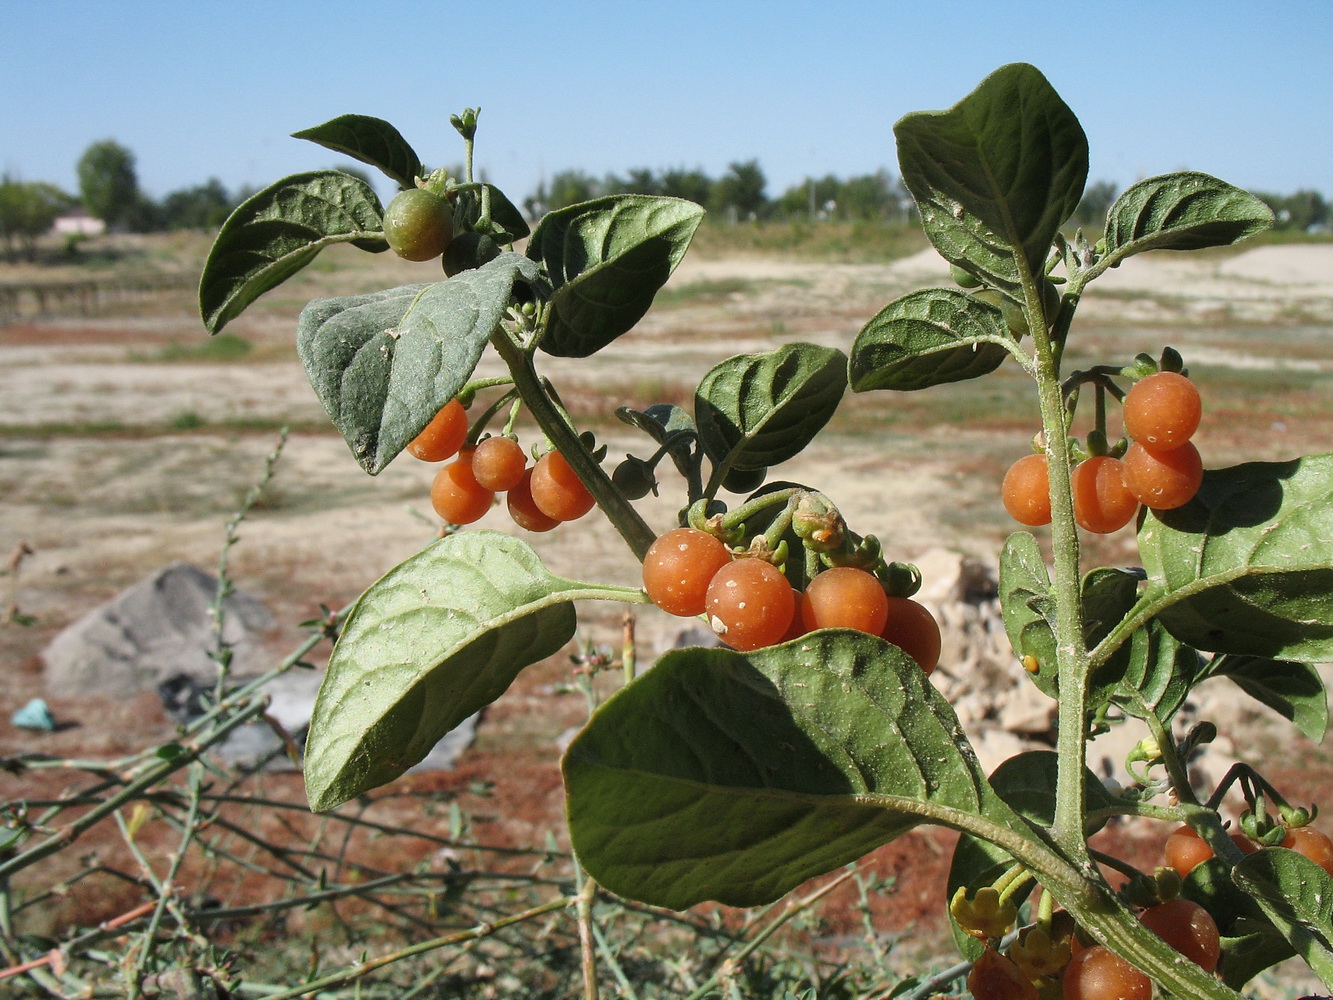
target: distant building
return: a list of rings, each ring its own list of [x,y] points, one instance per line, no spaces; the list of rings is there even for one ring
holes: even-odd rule
[[[106,230],[106,225],[104,221],[90,215],[86,210],[81,209],[61,216],[55,220],[52,231],[58,235],[78,234],[88,236],[102,235]]]

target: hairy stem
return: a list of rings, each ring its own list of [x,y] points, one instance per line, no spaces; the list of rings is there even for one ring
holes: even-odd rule
[[[1053,836],[1068,856],[1083,862],[1087,860],[1084,826],[1086,734],[1089,665],[1083,626],[1079,577],[1079,549],[1070,482],[1072,470],[1067,446],[1068,418],[1063,402],[1055,343],[1046,331],[1037,283],[1024,272],[1025,310],[1035,343],[1033,370],[1037,383],[1049,471],[1054,567],[1052,593],[1055,603],[1055,633],[1059,682],[1058,769]],[[1068,329],[1068,302],[1063,305],[1057,323]]]
[[[529,412],[555,447],[569,463],[636,557],[641,561],[657,535],[621,493],[579,439],[577,432],[554,404],[543,387],[534,367],[531,355],[522,351],[501,332],[492,337],[492,343],[509,368],[516,388]]]

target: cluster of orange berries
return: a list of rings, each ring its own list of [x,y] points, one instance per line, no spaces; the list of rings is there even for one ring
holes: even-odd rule
[[[1186,825],[1181,825],[1167,839],[1164,850],[1165,863],[1184,877],[1196,867],[1214,856],[1213,850],[1196,831]],[[1284,827],[1280,846],[1300,853],[1333,876],[1333,839],[1310,825]],[[1228,837],[1245,854],[1253,853],[1260,849],[1258,844],[1240,831],[1231,831]]]
[[[405,449],[416,458],[429,462],[447,462],[437,473],[431,488],[431,501],[435,512],[449,524],[467,525],[481,518],[492,506],[498,493],[505,493],[508,512],[518,526],[537,533],[550,530],[560,523],[580,518],[595,506],[594,498],[559,451],[549,451],[529,467],[523,450],[514,438],[502,435],[486,437],[473,447],[465,447],[469,429],[466,411],[458,400],[451,400]]]
[[[1110,533],[1133,520],[1140,504],[1159,511],[1180,507],[1194,497],[1203,479],[1202,459],[1190,439],[1199,425],[1202,407],[1199,392],[1185,375],[1162,370],[1135,383],[1123,400],[1122,417],[1126,434],[1132,441],[1122,459],[1102,454],[1085,459],[1074,468],[1071,481],[1075,519],[1083,529],[1096,533]],[[1007,512],[1019,522],[1033,527],[1050,523],[1049,472],[1046,454],[1031,454],[1015,462],[1007,472],[1002,485],[1002,498]]]
[[[1068,961],[1061,974],[1063,1000],[1147,1000],[1154,994],[1150,978],[1101,945],[1084,946],[1075,934],[1068,935]],[[1199,904],[1178,896],[1148,907],[1141,912],[1139,920],[1183,956],[1209,973],[1216,970],[1220,956],[1220,932],[1212,916]],[[976,1000],[1008,998],[1037,1000],[1039,994],[1023,974],[1032,971],[1021,950],[1014,954],[1020,938],[1007,957],[996,955],[973,968],[979,982],[995,980],[995,989],[972,989]],[[1213,849],[1190,826],[1182,825],[1171,833],[1164,846],[1164,863],[1182,879],[1199,865],[1213,857]],[[1333,875],[1333,840],[1309,826],[1291,826],[1283,828],[1281,846],[1299,852]],[[1260,845],[1237,830],[1228,836],[1244,854],[1255,853]]]
[[[850,566],[833,567],[814,576],[803,593],[798,593],[783,572],[771,562],[756,555],[736,554],[714,535],[692,527],[679,527],[665,532],[650,546],[643,564],[644,590],[653,603],[667,612],[684,618],[704,614],[715,631],[733,649],[748,651],[796,638],[816,629],[835,627],[852,628],[882,637],[907,652],[929,676],[938,663],[941,645],[940,629],[928,610],[910,598],[890,596],[873,573]]]
[[[1002,953],[995,944],[1013,924],[1018,913],[1012,904],[999,903],[997,890],[987,887],[968,899],[960,889],[950,908],[964,930],[986,942],[986,948],[971,970],[967,983],[974,1000],[1034,1000],[1058,994],[1063,1000],[1152,1000],[1152,980],[1102,944],[1084,944],[1067,913],[1060,912],[1044,925],[1033,925],[1021,931]],[[1221,954],[1220,932],[1212,917],[1199,903],[1176,897],[1149,905],[1140,912],[1138,921],[1187,959],[1210,973],[1216,970]]]

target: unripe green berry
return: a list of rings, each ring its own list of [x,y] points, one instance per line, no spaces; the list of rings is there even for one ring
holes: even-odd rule
[[[966,288],[976,288],[982,286],[982,281],[974,275],[955,264],[950,264],[950,274],[953,281],[961,287]]]
[[[414,261],[427,261],[441,255],[452,239],[452,211],[448,201],[422,189],[411,189],[397,193],[391,201],[384,214],[384,235],[392,250],[401,257]]]

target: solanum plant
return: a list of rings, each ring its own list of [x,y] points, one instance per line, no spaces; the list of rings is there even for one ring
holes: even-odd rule
[[[1186,760],[1211,727],[1176,733],[1172,721],[1194,684],[1223,675],[1318,739],[1328,723],[1325,692],[1311,663],[1333,659],[1333,455],[1207,471],[1190,501],[1137,513],[1142,569],[1081,569],[1077,504],[1124,509],[1113,466],[1097,462],[1090,500],[1078,501],[1070,479],[1079,458],[1123,455],[1107,430],[1107,406],[1159,368],[1179,375],[1180,357],[1116,359],[1078,373],[1062,365],[1080,300],[1091,281],[1137,252],[1230,245],[1267,227],[1272,214],[1257,198],[1203,173],[1172,173],[1135,183],[1112,205],[1098,241],[1062,231],[1084,192],[1089,150],[1079,121],[1036,68],[1005,65],[948,111],[909,114],[895,125],[901,169],[931,243],[952,266],[959,287],[926,288],[888,303],[844,352],[804,343],[720,361],[699,383],[692,410],[664,405],[618,415],[648,436],[648,458],[631,457],[608,474],[595,443],[574,424],[541,371],[542,355],[589,359],[635,326],[684,254],[704,210],[680,199],[611,195],[550,213],[531,229],[499,188],[473,180],[474,110],[452,119],[464,142],[466,177],[427,170],[402,136],[383,120],[349,115],[297,134],[381,169],[401,186],[449,204],[452,239],[439,280],[309,304],[298,319],[297,349],[317,395],[365,471],[378,474],[453,400],[469,405],[471,443],[504,411],[534,420],[639,560],[668,528],[690,527],[726,544],[709,571],[749,558],[780,570],[787,638],[751,649],[691,648],[671,651],[599,708],[563,756],[570,836],[580,863],[607,890],[664,907],[764,904],[924,823],[961,831],[946,894],[961,950],[981,964],[975,978],[1056,990],[1076,934],[1105,945],[1174,996],[1222,999],[1269,965],[1298,954],[1333,988],[1333,878],[1310,859],[1276,844],[1310,818],[1246,766],[1203,800],[1190,785]],[[1015,666],[1058,703],[1058,749],[1019,755],[986,776],[954,713],[917,661],[872,628],[799,628],[800,592],[830,566],[870,572],[890,599],[909,599],[920,578],[842,521],[830,492],[765,479],[815,440],[846,392],[909,391],[987,375],[1008,362],[1030,375],[1040,412],[1041,505],[1049,506],[1050,565],[1032,532],[1014,532],[1000,554],[1000,596]],[[311,808],[325,811],[399,776],[457,724],[501,695],[523,668],[563,648],[574,637],[576,601],[646,602],[644,591],[555,577],[519,537],[487,529],[449,532],[372,584],[351,610],[332,656],[309,733],[305,772]],[[334,241],[385,251],[384,212],[370,186],[336,170],[289,176],[243,203],[219,233],[201,282],[202,315],[213,333]],[[1173,881],[1164,871],[1112,886],[1087,838],[1115,816],[1144,816],[1194,830],[1212,857]],[[1179,894],[1203,906],[1221,931],[1218,973],[1184,960],[1135,913]],[[1109,790],[1084,766],[1090,738],[1128,715],[1145,721],[1151,733],[1130,761],[1141,783]],[[635,509],[667,457],[680,474],[681,524],[651,527]],[[1258,850],[1243,854],[1216,808],[1229,786],[1246,792]],[[1079,397],[1096,393],[1095,426],[1084,444],[1072,436]],[[503,379],[473,377],[487,349],[508,366]],[[722,486],[751,495],[731,510],[717,498]],[[1192,433],[1175,428],[1152,446],[1178,445]],[[683,607],[696,611],[703,587],[695,580]]]

